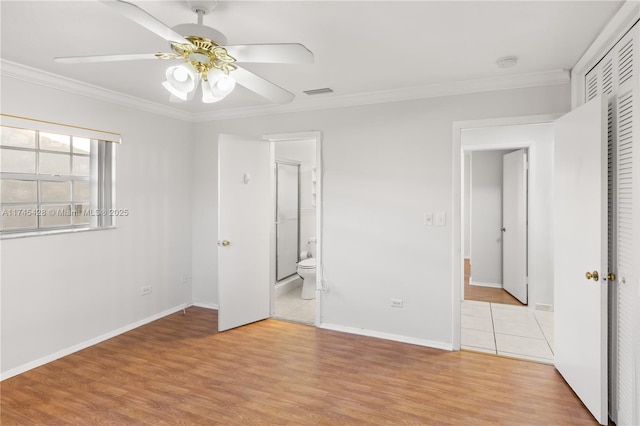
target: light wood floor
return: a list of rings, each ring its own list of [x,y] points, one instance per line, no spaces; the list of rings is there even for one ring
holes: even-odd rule
[[[285,425],[392,425],[403,424],[426,425],[444,424],[477,425],[481,424],[542,425],[596,424],[588,412],[552,366],[463,351],[452,352],[330,331],[293,323],[267,320],[222,333],[216,333],[217,312],[202,308],[190,308],[185,315],[177,313],[1,383],[1,425],[91,425],[104,424]]]
[[[465,259],[465,269],[464,296],[464,300],[471,300],[496,303],[507,304],[521,306],[526,306],[502,288],[494,288],[475,286],[469,285],[469,279],[471,271],[471,267],[469,259]]]

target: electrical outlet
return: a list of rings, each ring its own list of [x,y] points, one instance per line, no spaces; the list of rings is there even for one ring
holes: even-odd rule
[[[403,300],[401,299],[391,299],[391,307],[403,308]]]
[[[189,281],[191,277],[192,276],[188,273],[184,274],[182,274],[181,279],[181,283],[183,284],[187,284]]]
[[[144,286],[146,287],[141,287],[140,291],[140,295],[142,296],[150,294],[152,291],[152,287],[150,286]]]

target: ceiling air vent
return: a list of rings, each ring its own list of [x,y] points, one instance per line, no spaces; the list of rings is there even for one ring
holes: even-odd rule
[[[320,94],[333,93],[333,90],[330,88],[321,88],[317,89],[307,90],[302,91],[308,95],[316,95]]]

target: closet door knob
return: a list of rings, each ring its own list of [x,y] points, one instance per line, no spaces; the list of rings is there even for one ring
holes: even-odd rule
[[[594,272],[586,272],[586,274],[585,275],[588,280],[593,279],[594,281],[598,281],[599,279],[599,275],[597,271],[592,271]]]

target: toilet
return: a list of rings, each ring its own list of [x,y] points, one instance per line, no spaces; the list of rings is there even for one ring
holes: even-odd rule
[[[308,258],[303,260],[298,263],[297,272],[299,276],[303,279],[302,291],[301,296],[302,299],[314,299],[316,296],[316,258]]]

